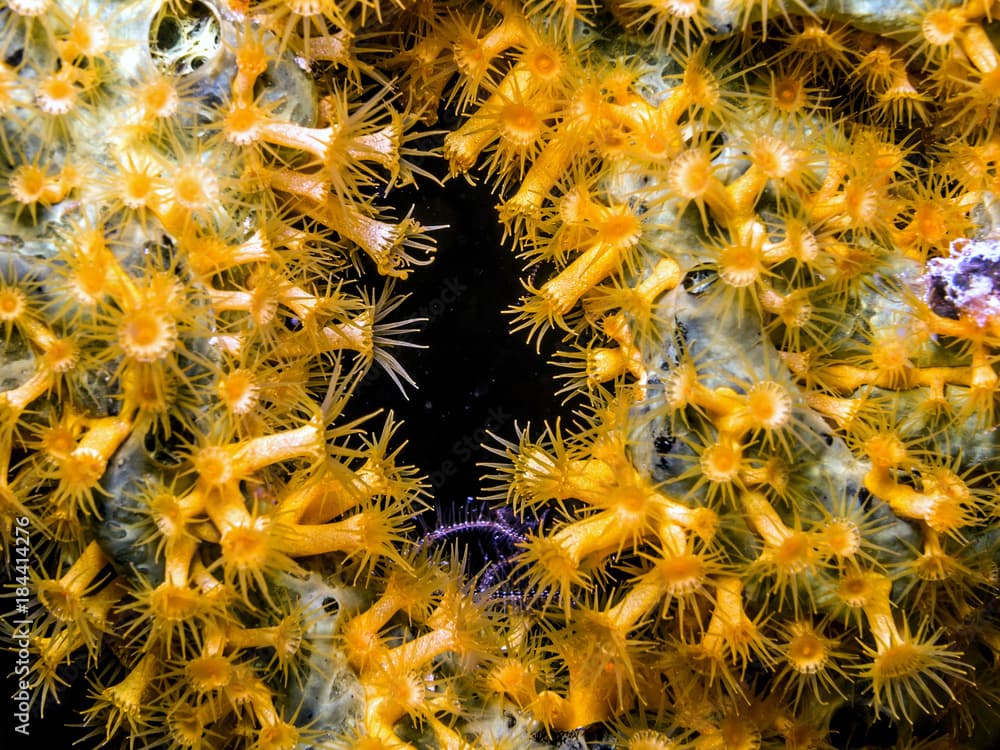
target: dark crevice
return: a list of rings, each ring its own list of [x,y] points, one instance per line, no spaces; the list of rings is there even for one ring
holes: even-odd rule
[[[390,409],[406,423],[400,434],[409,443],[402,456],[425,475],[441,518],[453,518],[469,497],[482,495],[480,462],[498,459],[482,447],[483,443],[498,445],[489,432],[508,440],[516,440],[516,425],[535,424],[535,435],[544,420],[553,421],[559,414],[553,368],[546,363],[557,343],[554,335],[545,341],[540,355],[522,333],[510,334],[511,315],[503,311],[517,303],[524,290],[521,285],[522,265],[502,238],[496,215],[496,197],[484,186],[472,186],[458,178],[433,191],[396,191],[390,196],[402,215],[414,204],[414,214],[426,225],[449,225],[436,233],[437,253],[432,266],[414,271],[407,280],[396,285],[397,292],[410,294],[393,319],[426,318],[419,333],[409,338],[427,349],[397,349],[394,354],[418,386],[403,396],[385,373],[374,367],[358,388],[348,407],[352,413],[363,414],[379,408]]]

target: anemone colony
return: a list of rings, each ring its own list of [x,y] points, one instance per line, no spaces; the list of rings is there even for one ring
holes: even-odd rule
[[[36,711],[55,702],[81,664],[92,682],[80,715],[93,743],[132,748],[539,748],[573,741],[635,749],[859,746],[849,730],[877,721],[898,748],[996,747],[1000,722],[996,404],[1000,311],[997,187],[1000,161],[1000,5],[990,1],[757,0],[8,0],[0,10],[0,321],[0,528],[12,592],[31,592],[30,687]],[[558,341],[557,376],[578,418],[495,436],[482,492],[500,518],[440,530],[437,541],[472,528],[496,534],[505,558],[478,572],[411,533],[413,514],[434,500],[400,449],[420,426],[344,416],[357,385],[372,365],[406,383],[400,347],[420,343],[396,311],[409,274],[433,274],[434,237],[414,215],[393,216],[385,192],[447,173],[491,184],[507,242],[529,268],[510,326],[531,344]],[[497,577],[513,579],[520,596],[496,596]],[[19,554],[26,525],[34,535],[31,566]]]

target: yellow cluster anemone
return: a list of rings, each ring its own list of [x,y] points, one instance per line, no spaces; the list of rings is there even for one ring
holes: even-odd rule
[[[837,0],[9,0],[0,9],[0,515],[5,567],[21,619],[6,618],[9,637],[25,655],[22,736],[86,666],[92,686],[80,713],[91,744],[137,748],[539,749],[574,742],[628,748],[830,748],[877,722],[899,747],[995,747],[1000,740],[1000,661],[997,400],[1000,351],[1000,4],[991,0]],[[523,295],[509,306],[512,333],[550,351],[573,417],[490,437],[482,497],[518,523],[483,521],[517,551],[474,572],[460,553],[431,552],[413,530],[424,507],[443,504],[404,457],[405,436],[439,440],[436,426],[356,416],[355,391],[374,365],[399,387],[414,385],[398,356],[419,326],[398,314],[408,279],[434,273],[435,234],[389,192],[405,185],[436,191],[440,176],[489,183],[506,241],[524,262]]]

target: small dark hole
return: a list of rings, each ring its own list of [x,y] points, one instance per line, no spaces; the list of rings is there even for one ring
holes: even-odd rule
[[[717,275],[713,269],[693,269],[687,272],[682,280],[682,286],[688,293],[694,296],[698,296],[707,291],[709,287],[714,281]]]
[[[872,501],[872,495],[867,488],[861,487],[858,491],[858,501],[863,508],[867,509],[871,507]]]
[[[157,29],[156,34],[156,45],[157,51],[164,51],[171,50],[179,46],[181,39],[181,31],[180,26],[175,19],[169,18],[164,18]]]
[[[670,453],[676,441],[672,435],[665,433],[661,433],[654,438],[654,446],[658,454],[665,454]]]
[[[253,90],[255,97],[260,95],[265,91],[273,87],[274,83],[272,78],[266,69],[265,72],[258,76],[254,84]]]

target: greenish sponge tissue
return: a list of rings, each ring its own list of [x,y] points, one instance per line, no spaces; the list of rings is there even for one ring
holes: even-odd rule
[[[352,747],[362,750],[602,748],[701,750],[861,748],[993,748],[1000,744],[1000,521],[997,442],[1000,299],[996,192],[1000,186],[1000,6],[992,0],[879,2],[730,0],[7,0],[0,9],[0,524],[8,601],[2,631],[15,667],[5,678],[15,741],[26,742],[67,699],[86,747],[275,750]],[[523,347],[552,351],[553,392],[573,416],[530,425],[501,424],[488,438],[479,502],[494,512],[420,537],[427,509],[449,516],[424,467],[407,462],[406,441],[439,441],[438,426],[357,411],[416,384],[406,369],[422,324],[400,308],[413,279],[435,278],[435,245],[450,232],[403,204],[412,187],[436,197],[446,179],[485,183],[507,248],[523,262],[522,295],[505,311]],[[476,569],[470,551],[440,543],[467,530],[503,541]]]

